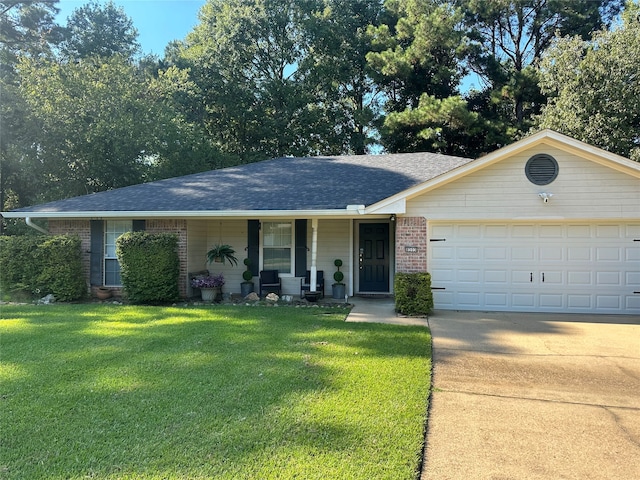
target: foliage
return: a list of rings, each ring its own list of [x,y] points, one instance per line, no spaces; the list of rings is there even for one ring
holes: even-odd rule
[[[8,298],[13,292],[22,291],[32,293],[37,289],[36,280],[39,270],[38,265],[35,259],[38,245],[44,241],[44,236],[0,236],[0,287],[3,297]]]
[[[597,34],[591,42],[585,42],[577,37],[558,38],[552,48],[547,52],[541,65],[542,87],[551,97],[538,122],[538,127],[554,129],[583,141],[640,162],[640,61],[640,6],[630,3],[623,16],[622,24],[614,30]]]
[[[120,236],[116,241],[116,254],[120,263],[122,283],[128,299],[135,303],[155,303],[176,301],[179,297],[179,290],[178,286],[179,274],[178,240],[175,234],[152,234],[145,232],[129,232]]]
[[[417,107],[399,112],[393,112],[386,117],[382,131],[387,141],[386,146],[393,151],[409,152],[416,151],[428,151],[452,155],[472,157],[492,147],[485,142],[487,135],[487,126],[479,114],[468,109],[467,102],[458,96],[453,96],[443,99],[438,99],[433,96],[423,94]]]
[[[198,276],[192,279],[191,286],[194,288],[218,288],[224,286],[225,282],[224,275],[221,273],[217,275]]]
[[[74,10],[68,19],[65,31],[65,38],[60,47],[62,56],[66,59],[76,60],[95,56],[104,57],[110,57],[118,55],[131,60],[141,47],[137,41],[138,32],[133,25],[132,21],[125,13],[122,7],[118,7],[111,1],[102,5],[94,0]]]
[[[184,308],[96,305],[9,306],[0,309],[0,334],[2,338],[2,374],[5,396],[0,413],[3,440],[0,445],[4,480],[48,478],[224,479],[275,478],[336,479],[415,479],[423,448],[431,365],[430,337],[427,328],[344,322],[345,310],[332,308],[286,308],[227,306]]]
[[[244,265],[246,266],[246,270],[243,272],[242,276],[244,281],[247,282],[251,282],[253,277],[253,274],[251,270],[251,261],[248,257],[243,260]]]
[[[429,273],[395,273],[394,288],[396,311],[402,314],[420,316],[428,315],[432,310],[434,305],[431,287],[431,277]]]
[[[65,236],[0,236],[0,288],[5,298],[23,294],[41,297],[52,293],[59,301],[71,301],[80,299],[86,296],[87,290],[81,257],[81,245],[79,237]]]
[[[335,266],[336,266],[337,270],[333,275],[334,281],[335,279],[336,284],[342,284],[342,282],[344,278],[344,273],[340,271],[340,267],[344,264],[343,263],[341,259],[337,259],[333,261]]]
[[[37,199],[40,188],[44,183],[38,163],[34,161],[34,147],[33,136],[38,130],[28,113],[28,108],[20,94],[19,85],[19,78],[16,71],[19,57],[46,57],[52,55],[52,48],[61,40],[61,29],[55,24],[54,16],[57,12],[56,4],[58,0],[26,1],[0,1],[0,195],[0,211],[31,203]],[[0,219],[0,235],[6,223]]]
[[[469,67],[480,79],[483,86],[483,95],[476,96],[476,100],[484,99],[483,103],[475,102],[484,117],[495,124],[510,140],[526,131],[532,123],[532,116],[538,113],[546,101],[545,95],[541,94],[536,73],[539,60],[556,35],[578,35],[586,39],[594,32],[609,25],[620,10],[624,0],[557,0],[553,1],[509,0],[489,2],[481,0],[457,0],[456,3],[464,14],[464,22],[467,35],[466,62]]]
[[[52,293],[59,301],[71,301],[83,298],[87,293],[86,274],[83,270],[81,255],[81,242],[78,236],[54,236],[45,238],[36,251],[35,260],[40,268],[40,272],[36,279],[41,294]]]
[[[236,266],[238,262],[237,258],[235,255],[235,251],[232,246],[225,244],[215,244],[207,253],[207,260],[209,263],[218,262],[222,262],[223,264],[227,261],[233,265]]]

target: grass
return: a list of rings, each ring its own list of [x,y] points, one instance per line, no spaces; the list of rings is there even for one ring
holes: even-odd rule
[[[427,328],[344,323],[345,309],[226,306],[202,307],[159,307],[86,305],[14,306],[0,306],[0,479],[87,479],[414,479],[420,461],[430,384],[431,352]]]

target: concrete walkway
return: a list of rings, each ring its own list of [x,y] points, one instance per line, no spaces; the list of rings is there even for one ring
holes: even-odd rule
[[[422,480],[439,479],[640,479],[640,318],[627,316],[598,316],[437,311],[429,320],[433,338],[434,356],[433,390],[429,415]]]
[[[354,305],[346,320],[348,322],[389,323],[387,324],[428,326],[428,322],[427,318],[406,317],[395,313],[395,303],[393,298],[376,298],[350,297],[348,302]]]

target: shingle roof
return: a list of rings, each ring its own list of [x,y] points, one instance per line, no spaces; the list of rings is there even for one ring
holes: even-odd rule
[[[322,157],[286,157],[121,188],[20,209],[12,211],[25,213],[118,212],[224,211],[307,210],[345,209],[347,205],[370,205],[470,162],[472,159],[427,153]]]

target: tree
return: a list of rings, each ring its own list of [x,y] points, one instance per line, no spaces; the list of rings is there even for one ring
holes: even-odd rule
[[[556,38],[554,44],[544,56],[541,65],[541,86],[544,93],[550,96],[549,101],[537,123],[538,128],[551,128],[588,143],[640,162],[640,61],[640,6],[629,1],[622,16],[622,24],[613,30],[596,33],[591,41],[584,41],[579,37]]]
[[[119,55],[131,60],[141,47],[137,41],[138,33],[133,24],[132,20],[127,16],[122,8],[110,1],[103,6],[96,2],[91,2],[74,10],[68,20],[65,30],[65,38],[60,47],[60,51],[63,58],[76,60],[95,56],[102,57],[110,57],[114,55]]]
[[[469,101],[478,107],[487,119],[502,123],[508,136],[514,137],[528,130],[532,122],[532,116],[539,113],[546,100],[538,88],[537,64],[543,52],[547,49],[555,35],[578,35],[587,40],[592,32],[608,25],[619,12],[625,0],[498,0],[490,2],[482,0],[459,0],[455,2],[465,13],[465,23],[467,27],[468,49],[468,67],[480,77],[485,85],[484,92],[473,92]]]
[[[320,99],[325,106],[333,105],[332,111],[325,109],[327,120],[333,127],[336,137],[342,137],[342,143],[338,138],[330,143],[341,149],[337,151],[324,153],[347,153],[364,154],[374,141],[373,137],[374,121],[379,108],[377,102],[377,86],[373,80],[366,56],[371,49],[371,38],[366,29],[377,26],[382,9],[380,0],[326,0],[324,9],[314,16],[316,20],[310,28],[312,39],[311,53],[306,59],[310,64],[307,68],[321,86],[316,97],[316,104]]]
[[[165,96],[173,87],[170,80],[161,79],[153,82],[121,56],[116,55],[109,58],[94,57],[71,63],[24,59],[20,66],[22,92],[39,126],[39,133],[31,141],[37,145],[38,157],[47,179],[47,199],[55,199],[100,191],[138,183],[164,175],[190,173],[206,169],[212,160],[207,154],[211,152],[196,132],[171,106],[171,101]],[[180,168],[170,166],[180,162]]]
[[[19,77],[16,71],[19,56],[26,56],[37,58],[52,56],[51,48],[60,40],[60,31],[54,23],[57,0],[35,1],[12,1],[0,1],[0,209],[14,208],[29,203],[36,198],[41,184],[37,162],[34,161],[34,148],[32,140],[35,130],[35,126],[27,114],[28,108],[19,92]],[[0,221],[0,234],[4,233],[6,222]]]
[[[307,2],[266,0],[210,0],[203,7],[200,14],[201,22],[188,36],[180,54],[179,66],[187,67],[198,89],[200,107],[196,111],[212,139],[228,156],[244,163],[270,156],[306,153],[314,137],[301,135],[301,130],[317,124],[319,119],[307,106],[313,90],[303,88],[300,67],[308,47],[303,25],[306,14]]]
[[[483,123],[476,113],[470,112],[465,101],[460,98],[458,88],[465,71],[461,61],[464,54],[463,33],[460,29],[461,13],[446,2],[413,0],[406,1],[386,0],[385,5],[386,20],[376,28],[370,27],[369,32],[373,39],[374,50],[367,55],[367,59],[376,73],[374,77],[381,86],[386,95],[384,107],[386,114],[380,133],[383,146],[389,152],[426,151],[472,155],[487,149],[478,137],[477,130]]]

